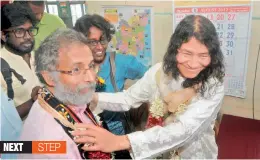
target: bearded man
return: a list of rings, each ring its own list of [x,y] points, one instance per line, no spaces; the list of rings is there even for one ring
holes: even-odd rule
[[[107,159],[112,154],[99,152],[84,152],[81,148],[84,144],[76,144],[73,139],[70,133],[74,129],[74,124],[78,123],[82,123],[100,125],[96,118],[89,109],[89,104],[95,91],[96,73],[97,69],[93,59],[92,52],[86,44],[87,40],[82,34],[70,29],[59,29],[45,39],[39,48],[36,52],[35,56],[36,72],[40,81],[45,85],[39,92],[38,98],[35,102],[24,125],[20,140],[25,141],[44,141],[48,140],[61,141],[66,141],[66,154],[23,154],[19,155],[19,158],[37,159],[41,158],[48,159],[55,159],[59,158],[66,159],[79,159],[84,158],[89,159],[102,157]]]
[[[33,99],[31,97],[32,90],[35,86],[39,86],[40,84],[34,70],[34,64],[31,58],[33,54],[32,51],[34,47],[35,42],[34,37],[38,33],[37,22],[36,18],[31,10],[22,6],[18,4],[6,4],[1,7],[1,50],[0,48],[1,54],[0,56],[1,60],[1,71],[0,75],[1,81],[1,87],[7,95],[9,100],[13,100],[15,106],[21,118],[24,119],[28,113],[33,103]]]

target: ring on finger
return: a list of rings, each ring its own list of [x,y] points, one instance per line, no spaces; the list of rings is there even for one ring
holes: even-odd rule
[[[85,147],[93,146],[95,144],[93,143],[85,143],[84,146]]]

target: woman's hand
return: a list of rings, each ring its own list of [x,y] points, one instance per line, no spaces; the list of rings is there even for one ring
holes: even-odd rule
[[[73,140],[77,143],[85,143],[90,145],[85,145],[85,146],[81,148],[87,151],[94,151],[111,152],[115,151],[122,150],[130,149],[130,143],[126,135],[120,136],[115,135],[111,133],[103,128],[96,126],[92,124],[77,124],[75,125],[77,129],[71,133],[72,135],[77,137]],[[81,129],[83,128],[84,130]]]
[[[93,97],[92,102],[96,104],[98,103],[98,93],[94,93]]]
[[[98,101],[98,94],[96,93],[94,93],[92,100],[90,103],[90,106],[89,107],[91,111],[94,111],[96,109]],[[100,112],[101,112],[101,111],[100,110]]]

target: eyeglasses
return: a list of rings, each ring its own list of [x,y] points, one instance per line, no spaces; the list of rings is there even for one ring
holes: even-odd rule
[[[90,68],[86,69],[85,69],[83,65],[78,65],[74,66],[72,70],[64,71],[66,70],[54,70],[61,73],[70,75],[74,76],[83,75],[81,74],[86,74],[87,69],[88,70],[92,71],[96,73],[98,72],[98,66],[93,62],[89,64],[88,67]]]
[[[99,42],[101,45],[105,45],[108,44],[108,40],[107,39],[103,39],[101,40],[90,40],[86,43],[88,44],[95,47],[96,46],[97,46]]]
[[[23,38],[25,35],[27,31],[29,35],[32,36],[36,36],[38,33],[38,28],[36,27],[32,27],[28,29],[20,28],[18,28],[10,30],[5,30],[5,32],[13,32],[17,39],[18,38]]]

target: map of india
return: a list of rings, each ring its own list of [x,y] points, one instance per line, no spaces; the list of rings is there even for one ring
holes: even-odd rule
[[[130,54],[136,56],[138,60],[142,62],[145,66],[151,66],[152,62],[151,33],[151,9],[147,8],[123,7],[117,7],[113,8],[104,8],[104,17],[111,22],[114,26],[116,30],[115,36],[112,39],[110,43],[108,48],[119,53],[126,54]]]

